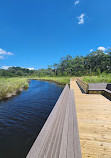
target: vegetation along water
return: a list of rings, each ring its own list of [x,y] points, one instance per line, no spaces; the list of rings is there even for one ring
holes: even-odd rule
[[[107,74],[103,73],[104,74],[101,74],[97,76],[91,76],[83,77],[83,81],[87,82],[88,83],[111,83],[111,73]]]
[[[10,96],[15,95],[24,89],[28,88],[28,79],[24,78],[16,77],[10,78],[6,78],[2,77],[4,78],[0,78],[0,99],[3,98],[12,97]]]
[[[86,76],[88,77],[84,77],[83,80],[88,83],[93,83],[104,82],[111,83],[111,49],[109,49],[104,52],[102,50],[98,50],[87,55],[83,57],[84,56],[79,56],[73,57],[69,55],[66,56],[61,58],[59,63],[55,63],[52,65],[48,66],[48,68],[46,69],[30,70],[25,68],[17,67],[10,67],[6,70],[2,69],[0,69],[0,98],[4,98],[9,97],[12,95],[14,95],[23,89],[28,87],[28,79],[32,79],[43,80],[52,81],[61,84],[65,84],[70,82],[70,78],[76,76]]]
[[[54,63],[53,65],[49,65],[47,69],[45,69],[31,70],[23,68],[17,67],[10,67],[8,70],[0,69],[0,76],[16,77],[19,76],[29,76],[42,77],[46,77],[46,76],[50,77],[73,76],[82,76],[95,75],[99,75],[104,72],[105,73],[111,73],[111,49],[109,49],[105,52],[98,50],[89,54],[85,56],[81,56],[77,55],[76,57],[73,57],[69,55],[66,56],[61,58],[59,63]]]
[[[63,87],[54,83],[43,81],[32,80],[29,84],[29,88],[18,95],[15,96],[9,99],[4,100],[0,100],[0,158],[25,158],[34,141],[39,133],[46,120],[54,106],[58,98],[62,91]]]

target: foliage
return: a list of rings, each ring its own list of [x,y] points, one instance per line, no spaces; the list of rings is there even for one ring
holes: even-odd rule
[[[32,79],[42,80],[47,81],[52,81],[59,84],[63,85],[71,83],[70,82],[70,77],[32,77]],[[31,77],[30,78],[31,80]]]
[[[25,78],[21,78],[16,77],[12,78],[0,78],[0,98],[6,98],[7,96],[13,94],[11,93],[15,93],[19,91],[24,88],[28,88],[28,80]]]
[[[9,67],[8,70],[0,69],[0,76],[3,76],[7,77],[5,76],[11,77],[24,76],[32,75],[34,73],[33,70],[25,69],[27,68],[15,67]]]
[[[47,77],[45,76],[52,77],[69,76],[86,76],[90,75],[90,76],[94,75],[98,75],[104,72],[107,73],[111,73],[111,49],[109,49],[105,52],[98,50],[87,55],[85,57],[81,56],[77,56],[73,58],[72,56],[68,55],[65,57],[63,57],[61,58],[59,63],[55,63],[52,65],[51,66],[49,65],[47,69],[31,70],[23,68],[17,67],[11,67],[7,70],[0,69],[0,76],[16,77],[19,76],[28,76],[43,77]]]
[[[98,76],[92,76],[84,77],[83,80],[84,81],[88,83],[111,83],[111,72],[110,74],[106,74],[104,73]]]

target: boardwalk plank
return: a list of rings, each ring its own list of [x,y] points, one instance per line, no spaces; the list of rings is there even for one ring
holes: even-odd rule
[[[63,131],[61,143],[60,150],[59,158],[66,158],[67,156],[67,142],[68,130],[68,126],[69,112],[69,106],[68,106],[69,105],[69,101],[70,97],[68,97],[68,104],[67,106],[66,109],[65,119],[64,122]]]
[[[74,133],[73,126],[73,115],[75,114],[72,113],[74,104],[71,104],[71,98],[72,100],[71,96],[71,92],[70,90],[70,94],[69,97],[70,95],[69,104],[69,112],[68,125],[68,136],[67,140],[68,138],[67,147],[67,158],[74,158],[74,150],[73,137]]]
[[[81,158],[82,157],[81,152],[80,142],[79,135],[78,125],[77,118],[76,110],[75,101],[74,94],[74,90],[70,90],[71,101],[71,105],[75,105],[71,107],[73,107],[72,112],[73,117],[74,115],[73,120],[73,124],[74,134],[73,137],[74,135],[73,139],[74,147],[75,153],[74,151],[75,158]]]
[[[68,89],[69,88],[68,85],[66,85],[62,93],[55,106],[48,118],[39,135],[33,145],[26,158],[38,158],[42,148],[44,144],[44,143],[46,140],[48,136],[48,135],[50,132],[51,127],[55,119],[55,117],[59,110],[61,103],[62,100],[65,93]]]
[[[65,119],[66,109],[68,97],[68,94],[66,98],[65,99],[67,100],[64,100],[63,109],[63,114],[60,115],[62,115],[62,119],[59,129],[60,129],[56,137],[56,140],[53,153],[52,156],[52,158],[57,158],[58,157],[59,158],[60,148],[62,136],[63,130],[64,121]]]
[[[48,158],[51,157],[49,158],[54,158],[54,155],[60,152],[58,151],[58,152],[56,151],[60,148],[57,144],[57,141],[61,141],[61,137],[59,136],[61,132],[62,128],[63,120],[64,122],[64,117],[65,113],[64,112],[66,104],[64,101],[65,98],[65,101],[66,101],[68,93],[67,95],[67,92],[63,99],[62,106],[61,105],[62,108],[60,112],[60,115],[57,115],[57,121],[55,126],[56,127],[51,129],[52,133],[52,138],[53,139],[49,138],[50,139],[47,145],[47,143],[45,144],[49,147],[47,147],[47,151],[44,155],[44,157]]]
[[[29,155],[28,153],[27,158],[81,158],[81,154],[80,145],[79,139],[78,128],[75,104],[74,99],[74,91],[69,89],[68,85],[66,85],[59,99],[50,115],[41,131],[34,144],[29,152]]]
[[[54,148],[54,144],[55,144],[57,138],[56,137],[58,136],[56,136],[59,132],[60,127],[59,127],[61,122],[62,116],[62,112],[64,108],[63,109],[64,104],[65,103],[63,103],[65,98],[67,98],[67,95],[68,91],[66,91],[63,97],[60,105],[59,106],[59,110],[57,114],[56,112],[55,118],[56,118],[54,122],[53,121],[53,125],[51,129],[50,128],[50,133],[48,139],[47,137],[47,141],[46,141],[39,157],[41,158],[42,157],[48,158],[51,157],[49,158],[53,157],[51,156],[54,149],[52,148]]]
[[[78,123],[80,140],[81,144],[82,157],[85,158],[99,158],[97,157],[104,158],[110,158],[111,156],[111,101],[104,97],[104,96],[96,94],[83,94],[78,86],[76,82],[76,80],[71,80],[70,86],[72,90],[73,88],[74,90],[75,102],[77,113]]]

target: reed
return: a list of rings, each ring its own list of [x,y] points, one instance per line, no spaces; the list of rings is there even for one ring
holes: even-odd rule
[[[13,78],[0,78],[0,98],[6,98],[16,94],[18,92],[23,90],[21,89],[28,88],[28,79],[27,78],[23,78],[15,77]]]
[[[70,80],[71,77],[32,77],[29,79],[34,79],[46,81],[51,81],[62,85],[69,84]]]
[[[101,74],[98,76],[89,76],[82,78],[83,80],[84,81],[88,83],[111,83],[111,73],[107,74],[103,74],[105,73]]]

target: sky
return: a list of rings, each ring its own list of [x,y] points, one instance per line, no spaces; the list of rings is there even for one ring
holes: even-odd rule
[[[77,55],[84,56],[93,51],[99,49],[104,51],[111,46],[111,0],[46,0],[0,0],[0,67],[5,69],[11,66],[18,66],[33,69],[47,68],[47,65],[52,65],[59,62],[61,57],[68,55],[74,57]]]

